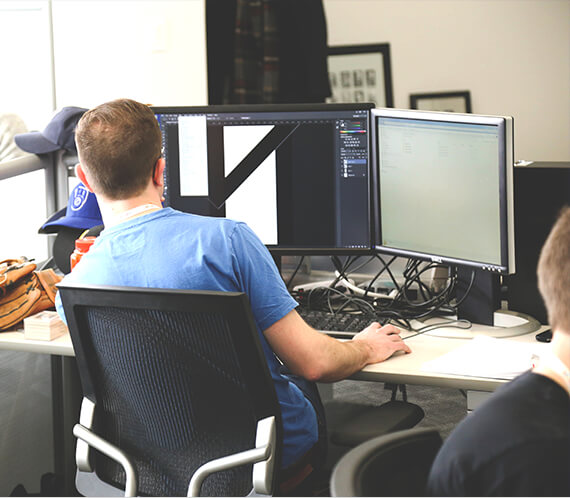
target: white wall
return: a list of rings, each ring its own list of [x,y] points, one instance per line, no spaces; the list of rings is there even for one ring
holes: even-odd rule
[[[470,90],[474,113],[513,115],[515,120],[515,158],[548,161],[570,161],[570,0],[324,0],[329,45],[367,44],[389,42],[390,46],[395,107],[409,108],[409,94],[455,90]]]
[[[141,1],[123,0],[52,0],[53,12],[56,94],[58,106],[75,105],[89,108],[115,98],[127,97],[154,105],[199,105],[207,103],[206,41],[205,28],[205,0],[145,0]]]
[[[330,46],[390,42],[395,107],[409,107],[409,93],[467,89],[471,91],[473,112],[487,114],[509,114],[515,117],[515,159],[569,161],[570,155],[570,0],[324,0]],[[3,72],[0,82],[0,111],[22,113],[30,129],[40,129],[48,122],[54,106],[77,105],[88,107],[116,97],[130,97],[156,105],[198,105],[207,103],[207,82],[205,36],[205,0],[1,0],[0,5],[0,41],[3,47],[3,67],[16,68],[16,73]],[[55,92],[52,92],[49,28],[49,4],[53,11]]]
[[[206,38],[205,27],[205,0],[0,0],[0,45],[2,49],[2,72],[0,78],[0,113],[16,113],[22,117],[30,130],[42,130],[49,121],[55,109],[70,105],[90,107],[114,98],[127,97],[155,105],[201,105],[207,103]]]
[[[2,67],[0,75],[0,113],[14,113],[22,117],[29,129],[42,129],[53,110],[54,106],[53,98],[49,11],[49,3],[45,0],[0,0],[0,40]]]

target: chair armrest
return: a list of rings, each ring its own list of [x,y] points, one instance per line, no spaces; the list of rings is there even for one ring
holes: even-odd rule
[[[230,468],[251,463],[258,464],[258,462],[264,462],[259,466],[254,464],[253,474],[252,478],[254,491],[261,494],[270,494],[276,448],[276,440],[275,417],[269,417],[259,421],[257,426],[256,443],[256,448],[248,450],[209,461],[198,468],[193,474],[189,484],[187,496],[199,496],[202,484],[206,477],[215,472],[226,470]]]
[[[79,439],[85,442],[105,455],[114,460],[122,466],[126,474],[125,491],[125,496],[131,497],[136,496],[137,488],[136,472],[134,467],[124,452],[115,446],[100,437],[80,424],[76,424],[73,429],[73,434]]]
[[[75,460],[79,471],[86,472],[93,472],[90,456],[90,449],[89,444],[79,438],[76,445]],[[89,430],[93,430],[93,424],[95,408],[95,404],[91,400],[85,397],[82,400],[80,412],[79,423],[80,425]]]

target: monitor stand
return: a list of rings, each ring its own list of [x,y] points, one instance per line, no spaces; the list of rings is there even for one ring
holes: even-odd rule
[[[434,329],[425,333],[427,334],[441,337],[470,339],[478,335],[484,335],[497,338],[512,337],[526,334],[540,329],[541,324],[531,316],[523,313],[501,309],[500,278],[497,274],[481,270],[458,266],[457,271],[456,300],[460,303],[457,310],[457,319],[470,321],[472,325],[469,329],[451,326]],[[471,280],[474,270],[475,274],[472,285]],[[436,323],[434,318],[432,323]]]
[[[458,318],[485,325],[494,325],[494,312],[501,308],[500,283],[500,279],[499,275],[486,271],[467,267],[457,266],[456,300],[459,304],[457,312]],[[473,277],[473,283],[470,282]]]
[[[493,313],[494,326],[489,325],[473,323],[471,327],[467,329],[450,326],[438,328],[425,332],[426,335],[449,338],[470,339],[480,335],[497,338],[502,338],[513,337],[523,335],[537,331],[541,328],[541,324],[537,320],[530,316],[519,312],[508,310],[498,310]],[[437,322],[438,318],[433,318],[423,324],[426,325]]]

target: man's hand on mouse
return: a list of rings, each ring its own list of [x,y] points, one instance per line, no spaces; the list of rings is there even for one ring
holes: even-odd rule
[[[403,351],[406,353],[411,353],[411,349],[404,342],[400,336],[400,329],[392,325],[381,326],[378,322],[374,322],[353,337],[352,341],[362,341],[366,342],[370,349],[370,363],[377,363],[385,360],[398,351]]]

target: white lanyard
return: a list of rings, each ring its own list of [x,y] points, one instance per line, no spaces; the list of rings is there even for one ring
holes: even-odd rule
[[[161,209],[161,207],[150,203],[140,205],[118,214],[113,217],[112,224],[115,225],[132,218],[148,213]]]

